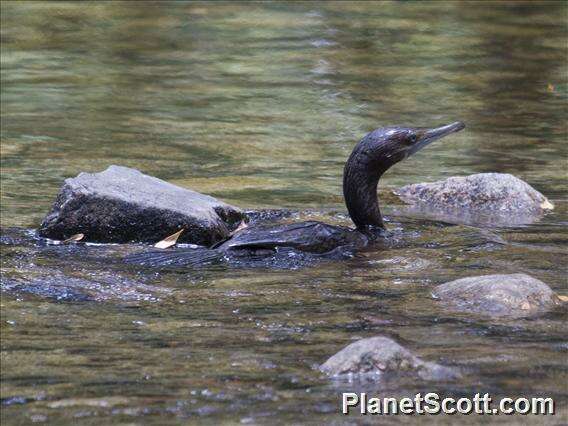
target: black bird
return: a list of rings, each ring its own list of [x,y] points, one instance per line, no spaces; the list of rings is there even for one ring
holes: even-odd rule
[[[343,193],[349,215],[357,228],[353,229],[313,221],[280,225],[254,225],[237,232],[229,239],[210,248],[164,251],[151,251],[130,256],[126,261],[154,266],[177,265],[193,265],[216,260],[270,255],[282,250],[323,255],[363,248],[379,238],[385,229],[378,202],[377,187],[380,177],[392,166],[417,152],[434,141],[455,132],[462,130],[465,126],[462,122],[457,122],[436,128],[385,127],[376,129],[365,136],[354,148],[345,165],[343,181]]]

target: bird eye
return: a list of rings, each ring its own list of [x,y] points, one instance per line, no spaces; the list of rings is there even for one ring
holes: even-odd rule
[[[416,134],[411,134],[409,137],[409,140],[411,143],[415,143],[416,142],[418,138]]]

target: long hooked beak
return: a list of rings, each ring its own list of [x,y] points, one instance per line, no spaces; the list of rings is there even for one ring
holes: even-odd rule
[[[465,128],[465,124],[459,121],[447,125],[436,128],[430,129],[426,129],[421,132],[417,132],[418,138],[416,142],[410,147],[408,156],[415,153],[431,143],[452,133],[457,132]]]

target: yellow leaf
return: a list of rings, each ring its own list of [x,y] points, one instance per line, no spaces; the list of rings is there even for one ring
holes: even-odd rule
[[[181,229],[181,230],[172,235],[171,235],[155,244],[154,247],[162,249],[165,249],[175,245],[179,237],[184,230],[185,229]]]
[[[549,83],[547,86],[548,93],[549,92],[554,92],[555,88],[552,84]]]
[[[568,296],[560,295],[556,296],[563,302],[568,302]]]
[[[68,244],[70,243],[79,241],[84,238],[84,234],[83,233],[79,233],[79,234],[72,235],[72,236],[62,242],[62,244]]]
[[[547,199],[545,199],[541,204],[541,208],[545,210],[552,210],[554,209],[554,205]]]

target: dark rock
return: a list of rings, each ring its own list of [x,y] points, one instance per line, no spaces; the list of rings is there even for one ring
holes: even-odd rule
[[[27,294],[49,299],[60,302],[85,302],[94,301],[94,298],[86,291],[81,288],[92,284],[87,281],[78,279],[62,280],[58,283],[50,277],[44,280],[39,279],[22,280],[20,281],[8,279],[3,280],[0,285],[0,289],[4,292],[11,293],[19,296]]]
[[[360,340],[349,345],[330,358],[320,366],[320,370],[332,376],[361,376],[361,378],[377,378],[385,373],[399,373],[415,375],[426,380],[450,380],[460,376],[454,369],[429,362],[426,362],[415,356],[408,350],[389,338],[380,336]]]
[[[41,236],[54,239],[62,240],[79,233],[85,234],[85,241],[122,243],[135,241],[142,242],[156,242],[174,233],[180,229],[185,229],[177,242],[209,245],[227,238],[245,216],[243,212],[212,197],[179,187],[129,168],[117,166],[111,166],[104,171],[96,174],[82,173],[74,178],[66,179],[50,213],[44,219],[39,230]]]
[[[559,297],[543,282],[525,274],[520,273],[507,275],[498,274],[464,278],[445,283],[435,288],[432,295],[449,308],[456,311],[481,314],[499,317],[506,316],[518,317],[523,316],[530,316],[546,312],[560,303]]]
[[[433,219],[456,223],[495,225],[515,225],[533,222],[542,216],[545,211],[553,209],[552,203],[542,194],[523,181],[510,174],[488,173],[484,173],[461,177],[451,177],[442,181],[407,185],[394,191],[404,202],[413,205],[408,209],[402,209],[398,214],[422,215]]]
[[[169,289],[145,284],[135,281],[111,271],[107,272],[89,273],[88,278],[68,275],[52,268],[34,266],[26,270],[18,269],[4,272],[0,285],[0,291],[17,296],[29,295],[61,302],[104,302],[113,300],[123,302],[155,302],[172,294]]]

